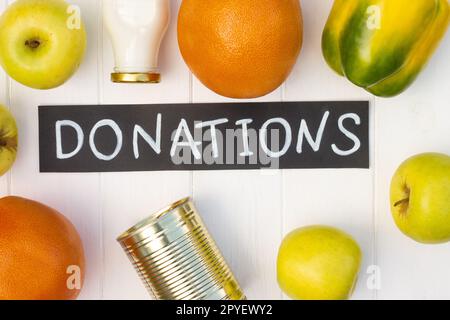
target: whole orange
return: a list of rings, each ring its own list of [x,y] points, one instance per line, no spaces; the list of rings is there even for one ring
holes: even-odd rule
[[[55,210],[37,202],[17,197],[5,197],[0,200],[0,299],[17,300],[51,300],[74,299],[78,296],[83,282],[85,263],[83,247],[79,236],[73,225],[65,217]]]
[[[287,78],[296,62],[301,49],[303,28],[301,8],[298,0],[183,0],[178,17],[178,41],[181,53],[186,63],[203,84],[220,95],[233,98],[253,98],[265,95],[279,87]]]

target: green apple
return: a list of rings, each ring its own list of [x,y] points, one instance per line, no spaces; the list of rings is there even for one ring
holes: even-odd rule
[[[86,46],[86,35],[84,26],[80,18],[79,10],[62,0],[18,0],[9,6],[0,18],[0,63],[7,73],[17,81],[27,86],[37,89],[50,89],[59,86],[68,80],[78,68],[83,58]]]
[[[0,105],[0,176],[5,174],[12,166],[16,158],[18,143],[18,131],[15,119],[6,107]]]
[[[352,237],[337,229],[325,226],[310,226],[295,230],[285,237],[280,247],[277,264],[277,274],[280,287],[291,299],[304,300],[344,300],[350,298],[356,284],[361,262],[362,255],[359,246]]]
[[[396,224],[403,233],[418,242],[431,244],[442,243],[450,241],[450,157],[444,154],[432,153],[425,153],[410,158],[403,163],[397,170],[392,180],[390,194],[391,212]]]

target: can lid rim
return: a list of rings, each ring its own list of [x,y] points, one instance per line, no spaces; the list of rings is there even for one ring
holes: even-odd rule
[[[175,202],[164,208],[159,210],[146,219],[142,220],[132,227],[120,235],[116,240],[120,242],[137,234],[141,232],[141,230],[147,227],[154,221],[156,221],[161,218],[167,213],[168,213],[190,201],[191,199],[190,197],[186,197],[182,199]]]

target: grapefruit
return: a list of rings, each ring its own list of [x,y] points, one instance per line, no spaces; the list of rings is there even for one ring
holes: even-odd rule
[[[0,300],[57,300],[76,299],[82,287],[85,264],[83,247],[79,236],[73,225],[60,213],[40,203],[22,198],[16,197],[5,197],[0,200]]]
[[[295,64],[301,49],[303,28],[301,8],[298,0],[183,0],[178,17],[178,40],[180,51],[185,61],[195,76],[206,86],[220,95],[233,98],[255,98],[268,94],[280,86],[287,78]]]

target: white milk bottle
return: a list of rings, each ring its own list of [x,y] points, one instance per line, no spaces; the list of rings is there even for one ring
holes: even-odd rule
[[[112,82],[131,83],[156,83],[160,82],[160,74],[158,68],[158,58],[160,46],[169,24],[170,16],[170,0],[103,0],[103,17],[106,28],[110,36],[112,42],[115,60],[115,66],[114,71],[111,75]]]

